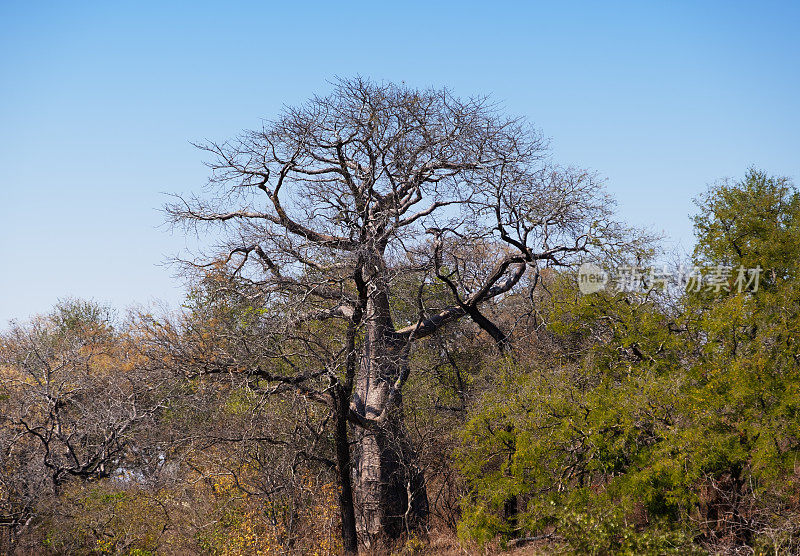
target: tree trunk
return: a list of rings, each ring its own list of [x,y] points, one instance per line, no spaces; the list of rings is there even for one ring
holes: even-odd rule
[[[503,516],[510,528],[510,538],[518,537],[518,511],[519,501],[517,495],[512,494],[504,501],[503,510]],[[513,476],[511,469],[515,453],[517,448],[516,443],[516,434],[511,440],[510,449],[506,471],[506,476],[510,478]],[[514,429],[513,425],[506,425],[505,430],[509,433],[514,433]]]
[[[339,503],[341,522],[341,529],[344,554],[357,554],[358,548],[358,543],[355,516],[355,510],[351,474],[351,459],[348,435],[348,423],[347,418],[349,410],[349,399],[344,395],[344,388],[340,388],[337,401],[335,440],[336,448],[336,469],[339,486]]]
[[[394,539],[423,525],[428,513],[428,503],[424,477],[417,465],[415,456],[403,428],[401,417],[395,416],[385,426],[375,430],[360,430],[358,436],[358,459],[355,469],[355,492],[359,508],[358,527],[365,540],[374,542],[383,539]]]
[[[371,420],[378,420],[379,426],[358,430],[354,484],[358,511],[357,519],[359,530],[365,542],[371,545],[396,538],[423,525],[428,513],[428,502],[424,478],[417,465],[416,458],[403,424],[402,396],[399,390],[408,371],[408,345],[394,337],[389,317],[371,319],[367,326],[361,372],[359,376],[354,401],[355,410]],[[368,314],[376,315],[375,304],[369,303]]]

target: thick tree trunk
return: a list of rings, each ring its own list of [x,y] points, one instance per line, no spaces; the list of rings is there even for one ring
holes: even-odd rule
[[[355,490],[359,511],[357,520],[360,531],[366,540],[394,539],[423,525],[428,513],[428,503],[424,477],[418,468],[416,459],[403,429],[401,418],[394,416],[386,426],[376,430],[360,430],[358,437],[358,459],[355,471]]]
[[[379,422],[376,427],[358,430],[354,483],[357,507],[357,521],[363,541],[373,544],[397,538],[405,532],[417,529],[424,523],[428,513],[428,503],[424,477],[418,468],[415,455],[403,424],[402,397],[400,387],[408,370],[408,346],[395,337],[388,318],[374,318],[367,326],[361,372],[358,380],[354,402],[355,409],[367,418]],[[374,317],[376,307],[370,303],[369,309]]]

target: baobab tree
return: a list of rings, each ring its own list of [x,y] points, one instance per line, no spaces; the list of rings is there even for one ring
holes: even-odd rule
[[[231,352],[204,366],[210,372],[235,369],[264,379],[277,393],[292,388],[325,405],[336,415],[337,453],[346,549],[354,551],[355,527],[366,537],[395,537],[425,518],[427,502],[423,478],[416,468],[413,451],[403,427],[402,391],[411,373],[408,357],[416,342],[465,317],[473,320],[505,350],[509,344],[508,336],[481,309],[522,288],[534,287],[544,266],[568,266],[590,252],[620,244],[623,230],[612,219],[612,203],[593,174],[551,164],[545,139],[523,119],[505,117],[487,98],[459,99],[447,90],[424,90],[356,78],[336,81],[329,96],[317,96],[231,141],[198,145],[211,155],[209,195],[180,198],[166,208],[173,222],[189,226],[217,225],[216,236],[225,238],[214,252],[194,258],[191,264],[225,274],[236,288],[256,299],[262,308],[247,334],[259,329],[263,342],[242,347],[238,362]],[[347,429],[352,427],[355,446],[352,466]]]

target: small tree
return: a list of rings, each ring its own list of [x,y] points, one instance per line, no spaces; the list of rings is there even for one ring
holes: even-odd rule
[[[506,349],[510,338],[480,310],[516,289],[534,286],[544,265],[570,265],[582,254],[620,243],[621,229],[611,219],[611,201],[588,172],[557,167],[546,161],[546,141],[523,120],[505,117],[485,98],[459,99],[446,90],[416,90],[402,85],[374,83],[359,78],[338,81],[329,97],[317,97],[233,141],[200,145],[212,156],[211,197],[180,200],[167,208],[175,223],[220,225],[225,239],[218,251],[194,263],[222,271],[263,310],[256,326],[261,333],[238,345],[243,358],[220,357],[205,368],[209,371],[243,370],[275,385],[276,393],[292,387],[328,407],[334,413],[346,549],[355,550],[347,425],[355,425],[356,450],[353,477],[359,529],[366,535],[395,537],[424,518],[428,508],[425,489],[403,426],[402,393],[410,372],[409,354],[415,343],[459,318],[470,317]]]

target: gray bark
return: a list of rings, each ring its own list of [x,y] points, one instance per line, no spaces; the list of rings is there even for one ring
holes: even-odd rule
[[[397,334],[392,321],[388,289],[382,257],[378,256],[368,264],[376,271],[368,281],[365,317],[366,335],[353,405],[356,412],[373,425],[358,430],[354,482],[357,504],[359,508],[358,525],[364,541],[369,542],[381,536],[391,540],[423,524],[428,514],[428,503],[423,475],[417,466],[415,456],[403,424],[402,388],[409,372],[408,358],[410,347],[408,337]]]
[[[369,328],[362,368],[354,401],[355,410],[376,424],[372,427],[358,429],[354,479],[357,504],[360,510],[357,521],[362,538],[369,542],[383,535],[392,540],[423,525],[428,513],[428,503],[424,477],[417,465],[416,457],[403,424],[403,408],[400,387],[408,370],[408,347],[378,325]]]

